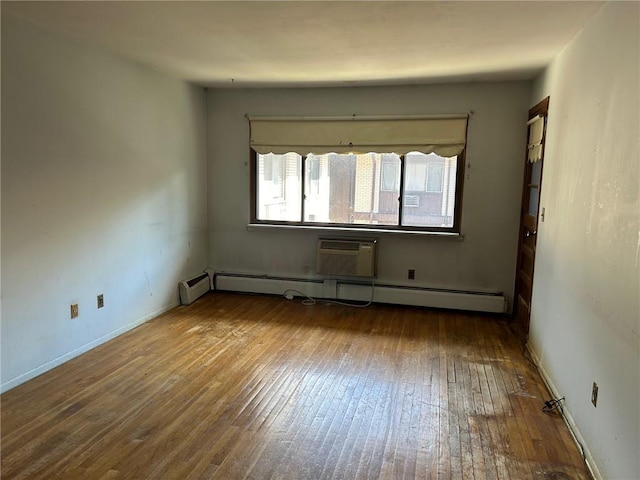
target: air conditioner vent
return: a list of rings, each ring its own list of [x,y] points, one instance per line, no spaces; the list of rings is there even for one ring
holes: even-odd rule
[[[404,201],[403,206],[406,207],[419,207],[419,203],[420,197],[417,195],[405,195],[404,197]]]
[[[329,275],[367,277],[375,277],[376,273],[376,240],[345,240],[319,239],[317,251],[317,273]]]
[[[360,242],[352,241],[325,240],[320,240],[320,248],[330,250],[349,250],[358,251],[360,247]]]

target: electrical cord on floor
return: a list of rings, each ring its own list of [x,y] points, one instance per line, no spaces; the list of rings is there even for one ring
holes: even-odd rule
[[[558,410],[563,420],[567,426],[574,440],[580,449],[583,461],[592,479],[591,469],[587,461],[586,453],[583,444],[578,439],[566,415],[562,406],[562,402],[566,400],[564,396],[562,398],[545,401],[542,411],[549,414],[551,411]],[[539,367],[535,361],[528,356],[525,352],[527,352],[528,336],[523,345],[523,349],[522,353],[524,357],[538,372],[547,386],[548,391],[552,391],[551,390],[544,377],[541,373]]]
[[[318,302],[314,298],[309,296],[298,290],[294,289],[288,289],[284,291],[283,296],[288,300],[293,300],[295,294],[299,294],[297,295],[301,296],[306,298],[301,303],[309,306],[314,305]]]
[[[543,407],[542,406],[542,411],[546,413],[550,413],[556,410],[560,411],[561,415],[563,414],[561,402],[565,401],[565,397],[564,397],[557,399],[553,399],[545,401]]]
[[[548,414],[556,410],[559,412],[565,423],[569,428],[569,430],[580,449],[582,458],[584,463],[587,467],[587,469],[591,477],[591,471],[589,466],[587,462],[585,450],[583,445],[577,438],[571,427],[562,407],[562,403],[565,399],[565,397],[560,397],[562,398],[548,400],[544,402],[544,406],[542,407],[542,411]]]
[[[329,299],[317,299],[309,296],[302,292],[298,290],[292,289],[288,289],[284,291],[283,295],[286,299],[291,300],[294,298],[294,293],[306,298],[300,303],[308,306],[315,305],[320,301],[329,304],[334,304],[351,307],[360,308],[364,308],[370,306],[373,302],[374,295],[375,289],[375,285],[373,281],[371,284],[371,294],[370,298],[367,303],[361,304],[357,304],[345,302]]]

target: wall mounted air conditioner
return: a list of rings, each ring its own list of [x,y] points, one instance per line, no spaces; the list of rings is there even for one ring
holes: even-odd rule
[[[370,277],[375,277],[376,273],[376,240],[331,239],[321,239],[318,240],[317,251],[317,273],[321,274],[343,276]]]

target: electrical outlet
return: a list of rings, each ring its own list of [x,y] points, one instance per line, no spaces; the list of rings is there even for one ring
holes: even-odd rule
[[[592,390],[591,401],[594,407],[597,407],[598,394],[598,390],[599,388],[596,382],[593,382]]]
[[[99,294],[97,297],[97,308],[99,309],[104,307],[104,296],[103,294]]]
[[[71,320],[72,319],[77,318],[79,315],[79,311],[78,304],[72,304],[70,307]]]
[[[408,277],[406,277],[410,280],[414,280],[415,278],[415,270],[413,269],[409,269],[408,272]]]

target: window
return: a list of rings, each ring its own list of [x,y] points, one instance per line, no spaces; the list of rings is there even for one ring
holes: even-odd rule
[[[325,227],[373,228],[378,229],[459,232],[460,228],[463,170],[466,141],[467,116],[445,117],[326,117],[268,117],[250,118],[252,159],[251,166],[252,197],[251,206],[251,222],[264,224]]]
[[[429,163],[427,170],[427,182],[426,191],[433,193],[438,193],[442,192],[443,182],[444,162],[439,161],[436,163]]]
[[[378,224],[385,225],[398,225],[398,207],[400,159],[397,155],[385,155],[373,153],[364,155],[331,153],[323,155],[308,154],[304,161],[327,166],[322,170],[323,175],[319,178],[317,190],[306,188],[302,199],[304,215],[304,221],[327,224],[360,225]],[[387,178],[386,190],[382,179],[384,172],[381,166],[389,164],[396,169],[392,179]],[[311,182],[304,182],[311,186]]]
[[[284,223],[296,225],[374,227],[391,229],[456,231],[456,214],[459,210],[460,195],[457,191],[460,185],[458,171],[462,156],[446,157],[418,152],[410,152],[403,156],[385,153],[302,155],[292,152],[284,154],[254,154],[256,199],[254,223]]]
[[[382,191],[396,191],[399,189],[400,173],[397,162],[386,160],[383,159],[382,168]]]
[[[257,218],[268,221],[298,221],[300,217],[300,176],[302,157],[294,152],[284,155],[268,154],[259,156],[257,168],[259,175],[259,180],[256,186],[258,204]]]
[[[406,157],[407,166],[406,169],[406,184],[405,191],[412,192],[423,192],[438,193],[442,192],[443,186],[443,177],[445,162],[447,160],[434,154],[426,155],[419,152],[410,152]]]
[[[405,191],[410,192],[425,192],[427,168],[426,163],[422,162],[413,155],[409,154],[406,159],[407,164],[405,170]]]
[[[405,204],[407,208],[403,208],[400,225],[416,227],[437,228],[453,228],[456,220],[456,205],[459,201],[456,192],[458,187],[458,157],[441,157],[433,153],[427,155],[420,152],[411,152],[406,155],[405,185],[408,187],[404,190],[410,195],[405,195]]]

